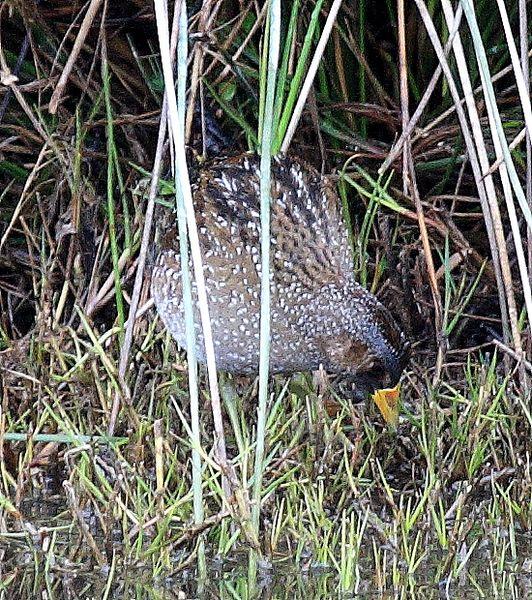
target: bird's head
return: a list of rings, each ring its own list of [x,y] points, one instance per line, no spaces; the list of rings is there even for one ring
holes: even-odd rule
[[[350,310],[340,333],[335,336],[329,336],[322,344],[322,350],[326,357],[324,366],[327,371],[347,375],[352,391],[352,397],[357,400],[371,398],[375,401],[387,423],[395,425],[398,419],[399,379],[409,360],[409,344],[389,311],[372,295],[360,288],[357,292],[352,310]]]

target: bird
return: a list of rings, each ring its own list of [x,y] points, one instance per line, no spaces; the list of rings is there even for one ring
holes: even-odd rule
[[[356,399],[373,397],[388,423],[397,421],[397,383],[408,361],[410,345],[389,310],[372,294],[356,281],[351,247],[339,197],[331,180],[298,157],[278,155],[271,162],[270,313],[270,372],[287,374],[324,369],[326,373],[346,375],[351,378]],[[217,369],[238,375],[252,375],[258,372],[259,358],[261,281],[260,158],[250,153],[211,159],[200,168],[191,187],[202,257]],[[179,347],[186,348],[186,340],[180,256],[175,212],[162,206],[156,220],[155,256],[151,280],[151,292],[158,314]],[[192,281],[197,358],[201,364],[207,361],[197,301],[197,287]]]

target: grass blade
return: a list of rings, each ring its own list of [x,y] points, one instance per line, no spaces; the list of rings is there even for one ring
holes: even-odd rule
[[[252,518],[252,524],[255,535],[258,538],[262,489],[266,418],[266,411],[268,396],[269,362],[270,346],[270,215],[271,193],[271,162],[273,131],[273,116],[280,43],[281,15],[281,0],[272,0],[269,12],[269,23],[267,76],[261,144],[260,181],[261,235],[261,300],[260,323],[259,395],[259,402],[257,416],[257,437],[255,453]],[[256,553],[252,551],[250,561],[250,580],[254,580],[256,572]]]

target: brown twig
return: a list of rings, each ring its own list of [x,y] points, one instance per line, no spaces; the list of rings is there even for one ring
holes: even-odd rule
[[[505,344],[498,340],[494,338],[492,339],[492,343],[499,348],[506,354],[513,358],[519,365],[523,365],[525,369],[532,373],[532,363],[524,358],[523,356],[520,357],[517,353]]]
[[[386,171],[400,153],[406,140],[409,139],[425,109],[433,93],[442,72],[442,68],[439,63],[414,113],[407,123],[403,123],[401,135],[390,151],[386,159],[378,171],[380,172]],[[462,5],[458,5],[453,26],[443,52],[447,56],[451,49],[453,40],[458,31],[463,13]],[[403,160],[403,172],[405,164]],[[404,7],[403,9],[403,20],[404,18]]]
[[[80,528],[83,537],[89,546],[100,567],[104,567],[107,565],[107,561],[99,549],[97,544],[82,513],[74,488],[68,479],[63,482],[63,487],[66,493],[67,500]]]
[[[192,126],[196,100],[198,91],[198,87],[201,83],[201,78],[203,69],[204,49],[204,43],[201,39],[194,45],[194,54],[188,103],[185,125],[185,140],[189,141],[192,131]],[[212,8],[213,0],[204,0],[200,11],[199,22],[199,31],[202,37],[206,36],[211,18],[210,12]]]
[[[409,135],[405,135],[409,120],[408,76],[407,71],[406,41],[405,22],[404,0],[397,0],[398,18],[398,36],[399,58],[400,88],[401,111],[402,123],[402,133],[401,138],[403,141],[403,191],[404,195],[408,195],[408,190],[409,154],[411,150]],[[389,156],[387,160],[391,160]]]
[[[104,0],[91,0],[85,16],[81,24],[80,29],[59,80],[50,100],[49,107],[49,113],[55,114],[67,83],[71,72],[81,50],[95,18]]]

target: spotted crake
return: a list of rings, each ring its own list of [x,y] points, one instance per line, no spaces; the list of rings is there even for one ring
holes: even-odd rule
[[[361,396],[396,384],[406,363],[408,353],[406,340],[388,310],[371,294],[355,281],[347,229],[342,218],[340,201],[331,183],[313,168],[294,158],[278,157],[272,162],[271,247],[271,335],[270,368],[276,374],[318,369],[321,364],[329,372],[350,374],[358,381]],[[220,369],[237,374],[251,374],[258,371],[261,273],[259,159],[250,153],[230,158],[218,159],[204,166],[193,186],[193,196],[199,232],[217,365]],[[186,342],[178,239],[174,212],[163,208],[158,220],[157,257],[152,276],[152,295],[162,320],[179,345],[185,348]],[[197,354],[200,361],[205,362],[204,344],[198,309],[196,311]],[[193,283],[193,295],[196,300],[196,289]]]

